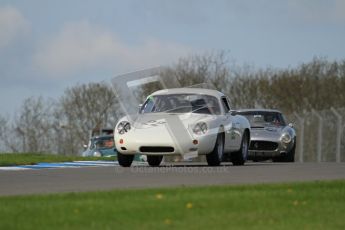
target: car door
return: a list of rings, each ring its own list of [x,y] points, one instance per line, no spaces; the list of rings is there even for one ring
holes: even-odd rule
[[[226,97],[224,96],[225,97],[221,97],[221,104],[224,111],[224,127],[225,139],[224,148],[226,152],[231,151],[235,148],[236,148],[236,137],[234,128],[233,117],[230,112],[230,108],[229,103]]]
[[[233,150],[237,150],[240,149],[242,140],[243,128],[241,125],[241,118],[237,115],[233,116],[232,117],[232,122],[233,140]]]

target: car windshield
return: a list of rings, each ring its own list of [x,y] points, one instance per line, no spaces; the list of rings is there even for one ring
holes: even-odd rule
[[[101,137],[95,138],[91,141],[91,145],[90,149],[106,149],[113,148],[115,147],[114,140],[112,136],[108,136],[110,137]]]
[[[220,115],[220,108],[219,103],[216,97],[211,96],[207,95],[191,94],[168,94],[166,95],[162,95],[150,96],[143,105],[138,113],[156,113],[160,112],[169,113],[189,113],[189,112],[205,114],[213,114]]]
[[[285,126],[286,124],[284,119],[281,113],[277,112],[263,111],[245,111],[243,112],[239,112],[238,114],[245,116],[249,121],[251,125],[252,128],[262,128],[266,126]]]

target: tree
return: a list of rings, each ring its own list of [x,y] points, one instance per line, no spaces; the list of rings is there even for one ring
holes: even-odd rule
[[[8,135],[9,129],[9,123],[8,119],[0,115],[0,151],[7,151],[12,148],[8,147],[11,145],[7,142],[9,141]],[[13,149],[12,150],[13,152]]]
[[[53,145],[52,139],[54,141],[52,130],[52,115],[51,113],[52,105],[49,101],[44,101],[42,97],[35,98],[31,97],[24,100],[24,101],[18,115],[14,119],[14,121],[10,124],[8,120],[1,119],[1,139],[4,145],[4,148],[10,151],[15,152],[49,152]]]
[[[216,89],[220,89],[225,86],[227,82],[227,78],[229,74],[229,70],[227,66],[226,52],[222,51],[212,53],[208,53],[201,55],[194,55],[184,58],[180,58],[177,64],[171,67],[168,67],[162,74],[162,76],[169,80],[169,78],[175,78],[179,86],[184,87],[188,87],[205,83],[212,87]]]
[[[66,89],[58,104],[58,108],[55,112],[55,124],[55,130],[60,133],[63,129],[63,136],[61,137],[60,150],[58,150],[64,154],[76,154],[81,151],[83,144],[87,144],[90,135],[90,131],[94,129],[98,129],[106,127],[114,128],[118,117],[118,113],[117,111],[118,107],[115,95],[110,87],[104,83],[91,83],[87,84],[79,85]]]

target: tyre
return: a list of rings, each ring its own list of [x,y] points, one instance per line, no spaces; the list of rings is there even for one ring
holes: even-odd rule
[[[150,166],[159,166],[163,158],[163,156],[161,155],[148,155],[147,157],[147,161]]]
[[[219,133],[217,136],[216,142],[214,148],[212,152],[206,155],[206,159],[209,166],[219,166],[222,160],[224,151],[224,137],[223,133]]]
[[[295,156],[295,150],[296,144],[294,144],[293,148],[290,150],[284,158],[284,162],[294,162],[295,158],[294,160]]]
[[[273,157],[272,159],[272,162],[278,163],[279,162],[284,162],[284,158],[281,156],[277,157]]]
[[[125,155],[118,152],[117,155],[117,157],[119,165],[121,165],[123,167],[130,167],[133,161],[134,157],[134,155]]]
[[[241,147],[239,151],[232,153],[231,157],[233,165],[237,165],[236,166],[240,165],[244,165],[245,161],[246,161],[248,156],[249,140],[249,136],[247,131],[245,131],[243,135],[241,143]]]
[[[275,162],[293,162],[295,161],[294,157],[295,159],[295,151],[296,145],[295,143],[293,147],[288,153],[287,151],[286,155],[281,156],[273,158],[272,161]]]

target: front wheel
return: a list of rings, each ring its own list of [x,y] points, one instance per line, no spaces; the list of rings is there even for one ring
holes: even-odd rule
[[[148,155],[147,157],[147,161],[150,166],[159,166],[163,158],[163,156],[161,155]]]
[[[274,162],[294,162],[295,160],[295,152],[296,144],[295,144],[292,149],[283,156],[276,157],[271,160]]]
[[[118,152],[117,155],[118,163],[123,167],[130,167],[133,161],[134,157],[134,155],[128,155],[122,154]]]
[[[295,152],[296,144],[294,144],[293,148],[288,152],[284,159],[286,163],[287,162],[294,162],[295,160]]]
[[[221,133],[220,132],[217,136],[216,142],[214,148],[212,152],[206,155],[206,159],[209,166],[219,166],[223,157],[224,147],[224,135]]]
[[[237,165],[236,166],[240,165],[244,165],[244,164],[247,159],[248,154],[249,138],[248,132],[245,131],[243,135],[241,143],[241,147],[240,150],[231,154],[231,158],[233,165]]]

